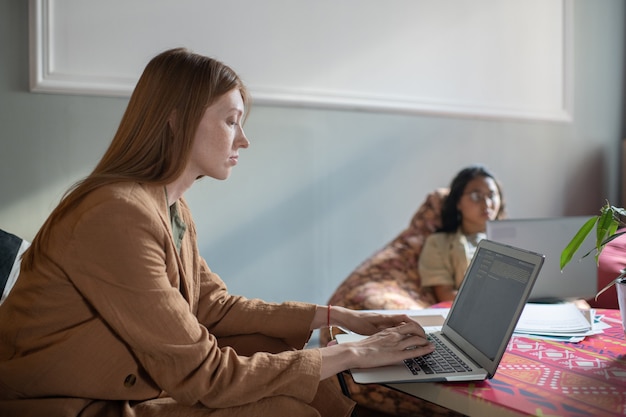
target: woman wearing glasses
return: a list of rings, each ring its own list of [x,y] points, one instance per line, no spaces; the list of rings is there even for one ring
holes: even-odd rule
[[[441,214],[442,226],[425,241],[419,260],[419,271],[422,287],[431,287],[438,302],[453,300],[464,277],[465,272],[479,242],[485,235],[487,221],[504,218],[506,214],[501,186],[492,174],[482,165],[472,165],[461,170],[452,181],[449,194],[444,203]]]

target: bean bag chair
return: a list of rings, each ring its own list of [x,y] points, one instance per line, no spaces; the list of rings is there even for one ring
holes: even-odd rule
[[[436,302],[430,291],[421,288],[418,270],[418,261],[425,239],[440,226],[440,215],[442,204],[448,193],[447,189],[441,188],[430,193],[414,215],[406,229],[390,242],[359,265],[339,286],[330,298],[328,304],[360,310],[417,309],[427,308]],[[338,381],[345,383],[344,389],[360,407],[395,416],[458,416],[458,413],[378,384],[367,385],[354,383],[348,372],[340,374]],[[331,339],[328,329],[321,329],[320,334],[320,344],[325,347]]]

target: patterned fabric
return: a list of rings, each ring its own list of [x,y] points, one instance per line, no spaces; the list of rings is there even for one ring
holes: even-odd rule
[[[358,310],[373,309],[423,309],[436,303],[432,293],[421,287],[418,271],[418,261],[425,239],[440,226],[440,215],[442,204],[448,193],[448,189],[438,189],[429,194],[413,217],[408,227],[393,240],[357,267],[351,274],[337,289],[327,303]],[[351,398],[359,404],[370,409],[397,416],[459,416],[458,413],[414,397],[377,384],[363,385],[354,383],[350,375],[346,373],[344,378],[349,389]],[[329,332],[322,330],[320,334],[321,345],[325,346],[330,340]]]
[[[428,417],[463,417],[463,415],[454,411],[398,391],[377,384],[369,385],[363,385],[354,383],[349,373],[344,373],[344,378],[350,393],[350,398],[362,407],[372,411],[370,415],[374,416],[376,412],[386,416],[411,417],[421,416]],[[332,381],[339,386],[338,378],[331,378]]]
[[[596,316],[609,327],[577,343],[535,339],[513,334],[494,377],[483,381],[461,382],[441,386],[440,397],[455,398],[465,404],[481,404],[474,408],[477,413],[482,409],[496,410],[494,406],[504,407],[512,414],[519,415],[571,417],[610,417],[626,415],[626,340],[619,310],[597,309]],[[443,307],[443,302],[434,307]]]

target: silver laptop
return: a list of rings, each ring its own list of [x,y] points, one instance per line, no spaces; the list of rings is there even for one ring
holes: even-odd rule
[[[579,262],[580,257],[594,247],[595,233],[589,234],[571,263],[561,273],[560,266],[560,256],[562,251],[580,228],[591,216],[573,216],[567,217],[525,219],[510,219],[487,222],[487,238],[491,240],[514,246],[521,247],[544,254],[546,258],[544,265],[528,301],[541,302],[562,301],[581,298],[586,299],[591,298],[597,293],[597,267],[594,257],[590,256]]]
[[[442,345],[433,353],[389,366],[366,369],[350,369],[356,383],[383,383],[484,380],[494,375],[544,261],[544,255],[483,239],[479,244],[453,304],[440,331],[428,332],[429,338],[439,340]],[[336,339],[341,343],[357,340],[365,336],[350,334],[339,334]],[[438,352],[445,357],[440,361]],[[450,359],[457,364],[449,364]]]

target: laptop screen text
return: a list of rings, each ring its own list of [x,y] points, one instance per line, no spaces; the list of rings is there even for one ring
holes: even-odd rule
[[[494,360],[509,327],[515,316],[516,311],[524,294],[535,265],[481,247],[477,252],[464,281],[463,286],[464,298],[457,299],[448,319],[448,326],[473,345],[487,357]]]

